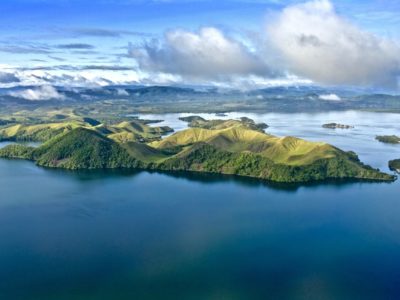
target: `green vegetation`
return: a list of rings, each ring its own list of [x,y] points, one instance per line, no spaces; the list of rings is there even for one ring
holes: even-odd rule
[[[228,128],[211,130],[199,128],[192,128],[179,132],[160,141],[149,144],[155,148],[162,149],[190,145],[201,142],[211,145],[219,149],[230,152],[242,152],[256,154],[267,158],[276,163],[280,163],[292,165],[301,165],[310,164],[317,160],[331,158],[343,153],[338,149],[325,143],[315,143],[292,137],[288,137],[280,138],[257,131],[249,129],[244,126],[236,126]]]
[[[234,153],[217,149],[218,148],[202,143],[198,143],[174,157],[166,161],[158,167],[164,170],[207,172],[225,174],[230,174],[258,178],[265,180],[280,182],[305,182],[332,179],[353,179],[376,180],[393,180],[393,177],[379,172],[369,167],[363,165],[352,157],[344,154],[340,157],[323,160],[318,160],[309,165],[297,166],[275,163],[268,158],[250,153]]]
[[[188,117],[182,117],[178,119],[187,122],[189,127],[195,128],[214,129],[212,130],[224,129],[238,126],[243,127],[254,130],[263,132],[269,126],[264,123],[260,123],[256,124],[252,119],[245,117],[240,118],[240,120],[207,120],[199,116],[190,116]]]
[[[155,163],[160,162],[168,158],[171,153],[171,151],[164,151],[154,148],[142,143],[134,142],[128,142],[122,145],[130,155],[145,163]]]
[[[29,125],[17,124],[0,129],[0,140],[19,141],[31,141],[44,142],[59,135],[72,130],[76,128],[81,127],[87,126],[85,123],[76,121],[70,121],[68,122],[55,123],[41,124]]]
[[[205,128],[192,128],[176,133],[161,140],[148,143],[121,139],[121,133],[134,135],[138,132],[149,137],[153,134],[160,134],[163,129],[151,129],[141,121],[125,122],[115,125],[79,126],[58,134],[39,147],[35,148],[18,145],[10,145],[0,150],[0,157],[35,160],[39,166],[76,169],[131,168],[170,171],[188,171],[238,175],[280,182],[302,182],[332,179],[349,179],[391,181],[394,177],[362,164],[354,153],[346,152],[324,143],[314,143],[293,137],[278,138],[264,133],[260,130],[251,128],[255,122],[231,120],[219,122],[200,120]]]
[[[395,172],[400,173],[400,159],[395,159],[397,160],[393,160],[389,161],[389,166],[390,170],[395,171]]]
[[[37,148],[27,147],[20,145],[10,145],[0,150],[0,156],[8,158],[17,158],[35,160],[40,166],[70,169],[92,169],[115,168],[133,168],[140,167],[140,163],[121,146],[111,140],[92,130],[81,128],[76,129],[56,137],[41,146]]]
[[[387,136],[383,135],[385,136],[377,136],[376,139],[377,140],[383,143],[394,144],[399,144],[400,142],[400,137],[399,137],[395,135]]]
[[[101,126],[102,130],[106,129],[109,132],[108,137],[120,143],[130,142],[134,141],[145,142],[160,140],[162,136],[168,133],[173,132],[172,128],[166,126],[162,127],[153,127],[147,126],[148,122],[144,120],[133,120],[131,121],[125,121],[115,125]]]
[[[17,144],[12,144],[10,145],[9,145],[4,148],[0,149],[0,157],[14,159],[19,159],[34,160],[34,154],[35,148]]]
[[[150,121],[136,119],[115,124],[103,124],[96,120],[91,118],[83,118],[78,120],[68,119],[62,122],[31,124],[15,124],[0,128],[0,141],[4,140],[11,141],[26,141],[45,142],[57,136],[65,133],[77,128],[84,128],[94,130],[120,143],[123,143],[132,141],[147,142],[160,140],[163,135],[173,131],[170,127],[151,127],[147,125]]]

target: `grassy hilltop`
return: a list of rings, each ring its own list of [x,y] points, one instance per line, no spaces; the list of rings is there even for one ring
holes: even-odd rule
[[[162,135],[169,133],[174,131],[169,127],[151,127],[147,125],[150,121],[137,119],[113,124],[103,124],[96,120],[88,118],[84,118],[80,119],[75,119],[58,122],[34,124],[16,124],[6,127],[0,128],[0,141],[22,141],[45,142],[59,135],[73,130],[77,128],[83,128],[90,129],[121,143],[126,142],[135,141],[148,142],[161,139]]]
[[[50,139],[38,148],[27,147],[19,145],[11,145],[0,150],[0,157],[19,158],[33,160],[40,166],[74,169],[127,168],[171,171],[188,171],[238,175],[280,182],[302,182],[332,179],[350,179],[387,181],[394,180],[393,176],[387,175],[361,163],[353,152],[345,152],[326,143],[315,143],[292,137],[277,137],[263,133],[261,125],[248,119],[207,121],[199,118],[192,118],[187,120],[192,128],[178,132],[163,139],[158,138],[166,130],[159,127],[151,127],[141,121],[119,123],[115,125],[96,124],[94,126],[84,122],[80,124],[74,123],[75,127],[70,124],[63,126],[59,125],[55,127]],[[2,129],[18,136],[18,132],[9,128]],[[59,128],[64,129],[58,133]]]

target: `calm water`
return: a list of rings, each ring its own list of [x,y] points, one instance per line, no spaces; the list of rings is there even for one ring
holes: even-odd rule
[[[389,184],[330,184],[307,186],[266,185],[252,180],[234,179],[230,177],[134,172],[71,172],[41,169],[29,162],[0,160],[0,299],[205,299],[398,299],[400,295],[400,182]],[[400,158],[400,146],[392,146],[375,142],[374,135],[384,133],[400,133],[400,115],[346,112],[327,114],[286,114],[246,115],[270,124],[268,132],[279,135],[289,134],[315,140],[324,140],[346,149],[357,151],[364,162],[386,170],[387,159]],[[332,121],[355,125],[353,130],[329,130],[321,128],[321,124]],[[186,126],[175,119],[177,115],[165,115],[166,124],[178,129]]]

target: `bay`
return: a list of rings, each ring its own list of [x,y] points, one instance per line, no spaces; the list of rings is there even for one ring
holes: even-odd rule
[[[269,299],[394,299],[400,296],[400,183],[327,183],[302,186],[264,183],[254,180],[226,176],[180,173],[175,174],[126,171],[85,171],[73,172],[40,168],[31,162],[1,159],[0,164],[0,299]],[[387,172],[388,159],[400,158],[400,146],[383,144],[374,139],[377,134],[400,134],[400,115],[394,114],[362,112],[337,112],[312,114],[228,114],[227,118],[246,116],[270,125],[266,132],[273,134],[297,136],[311,140],[326,141],[338,147],[358,153],[362,161]],[[187,125],[177,119],[180,115],[154,115],[175,129],[183,129]],[[335,122],[354,125],[355,129],[345,130],[322,129],[321,124]],[[207,118],[222,118],[212,115],[203,115]]]

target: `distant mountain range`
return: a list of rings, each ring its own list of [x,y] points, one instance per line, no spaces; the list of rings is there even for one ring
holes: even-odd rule
[[[394,95],[368,92],[364,91],[347,89],[324,88],[315,86],[291,87],[278,87],[244,91],[238,90],[197,87],[151,86],[110,86],[95,88],[79,88],[51,87],[50,94],[34,86],[23,86],[11,88],[0,88],[0,101],[3,105],[16,106],[20,105],[29,106],[64,105],[86,104],[96,102],[121,100],[133,103],[138,103],[142,106],[167,103],[175,105],[174,112],[179,111],[180,103],[187,103],[182,111],[187,110],[190,106],[197,107],[205,102],[210,101],[214,104],[221,103],[231,103],[232,110],[263,111],[315,111],[355,109],[400,111],[400,95]]]

